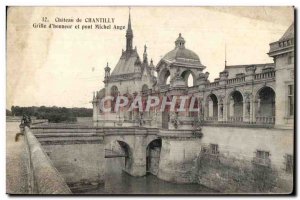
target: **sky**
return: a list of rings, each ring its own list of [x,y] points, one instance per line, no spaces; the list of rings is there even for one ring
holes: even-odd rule
[[[33,28],[33,23],[40,23],[43,17],[47,17],[51,24],[67,24],[54,22],[56,17],[63,18],[100,18],[115,18],[115,25],[127,26],[129,7],[10,7],[8,11],[7,28],[7,65],[6,106],[8,110],[12,105],[25,106],[39,106],[92,107],[91,101],[93,92],[103,88],[104,68],[108,62],[112,70],[117,63],[125,46],[125,30],[78,30],[74,29],[68,30],[63,29]],[[226,43],[227,65],[268,63],[273,61],[267,54],[269,50],[269,43],[276,41],[281,37],[293,21],[294,15],[293,7],[131,7],[131,13],[132,27],[134,36],[133,45],[137,47],[141,58],[143,53],[143,46],[147,44],[148,58],[153,60],[155,66],[163,56],[175,47],[174,42],[180,32],[185,39],[185,46],[196,53],[200,58],[201,63],[207,67],[204,71],[209,71],[211,81],[218,76],[220,71],[224,70],[225,50]]]

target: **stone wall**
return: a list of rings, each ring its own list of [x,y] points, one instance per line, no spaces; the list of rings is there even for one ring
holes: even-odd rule
[[[247,160],[239,159],[221,154],[217,156],[203,153],[199,156],[197,164],[198,174],[198,183],[207,187],[214,189],[223,193],[290,193],[292,190],[292,175],[285,175],[279,170],[273,166],[267,166],[263,165],[253,162]]]
[[[258,192],[290,193],[293,188],[293,174],[286,171],[286,155],[293,155],[294,148],[293,143],[294,139],[293,134],[293,130],[268,128],[243,127],[207,126],[203,126],[202,130],[203,136],[201,139],[191,138],[180,138],[180,136],[174,138],[175,135],[174,131],[169,133],[173,135],[166,138],[166,134],[160,132],[162,139],[162,146],[160,156],[159,165],[158,178],[168,181],[178,183],[197,183],[219,191],[229,193]],[[266,165],[256,162],[256,150],[269,152],[269,163]],[[217,152],[215,155],[211,153],[203,153],[203,148],[210,148],[211,144],[217,145]],[[187,134],[182,130],[181,135]]]
[[[53,164],[64,178],[71,189],[74,191],[83,187],[87,188],[91,187],[95,187],[100,184],[104,183],[105,154],[103,140],[103,135],[96,133],[96,129],[90,128],[80,128],[44,127],[43,128],[35,127],[34,132],[36,136],[42,145],[43,149],[47,153]]]
[[[188,183],[195,182],[195,165],[196,167],[195,160],[196,160],[200,150],[200,140],[196,139],[185,139],[179,140],[168,138],[162,138],[162,146],[160,156],[159,167],[158,178],[168,181],[176,183]]]
[[[263,192],[288,193],[292,192],[293,186],[293,174],[285,171],[286,167],[286,154],[293,155],[293,130],[254,128],[222,127],[215,127],[205,126],[203,129],[203,138],[201,142],[201,147],[213,144],[217,144],[219,153],[215,155],[208,153],[200,153],[197,161],[198,183],[223,192]],[[270,165],[264,165],[254,162],[254,159],[256,150],[267,151],[270,153]]]

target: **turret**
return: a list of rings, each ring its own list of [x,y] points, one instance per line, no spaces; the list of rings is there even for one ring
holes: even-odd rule
[[[130,51],[132,50],[133,36],[133,32],[131,26],[131,19],[130,12],[129,12],[128,27],[127,26],[126,37],[126,51]]]
[[[139,57],[138,56],[134,64],[134,71],[136,75],[138,75],[139,78],[141,71],[141,62]]]
[[[104,81],[102,81],[106,84],[104,85],[107,85],[110,75],[110,70],[112,69],[108,66],[108,62],[107,65],[105,68],[105,74]]]
[[[143,64],[144,64],[148,65],[147,52],[147,47],[148,46],[144,45],[144,49],[143,58]]]
[[[153,60],[151,59],[149,67],[151,75],[154,76],[155,67],[153,63]]]
[[[110,75],[110,70],[112,69],[108,66],[108,62],[107,65],[105,68],[105,79],[107,79]]]

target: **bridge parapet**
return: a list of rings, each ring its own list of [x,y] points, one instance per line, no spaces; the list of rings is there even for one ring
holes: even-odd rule
[[[179,140],[182,139],[197,139],[197,138],[201,139],[203,135],[201,131],[202,130],[188,129],[183,130],[179,129],[175,130],[164,129],[160,129],[158,135],[156,136],[163,138],[175,138]]]
[[[70,194],[72,193],[66,183],[64,179],[56,169],[53,165],[51,161],[43,150],[41,145],[33,134],[28,127],[25,127],[25,133],[26,143],[29,155],[28,165],[29,175],[29,189],[30,193],[37,194]]]
[[[124,135],[157,135],[159,131],[158,132],[158,128],[154,128],[138,127],[104,127],[102,128],[98,128],[97,131],[98,134],[102,132],[103,132],[104,136],[115,135],[121,136]]]

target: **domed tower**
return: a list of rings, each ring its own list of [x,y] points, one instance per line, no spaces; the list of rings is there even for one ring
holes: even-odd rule
[[[186,41],[185,40],[180,33],[178,37],[175,42],[175,48],[166,54],[159,62],[156,68],[158,75],[158,84],[161,89],[168,88],[167,85],[169,84],[168,81],[170,78],[170,83],[174,80],[180,80],[180,78],[175,76],[180,76],[185,82],[187,86],[189,76],[192,75],[193,79],[193,85],[197,84],[196,83],[197,76],[206,68],[201,63],[199,56],[194,52],[186,48],[185,45]]]

